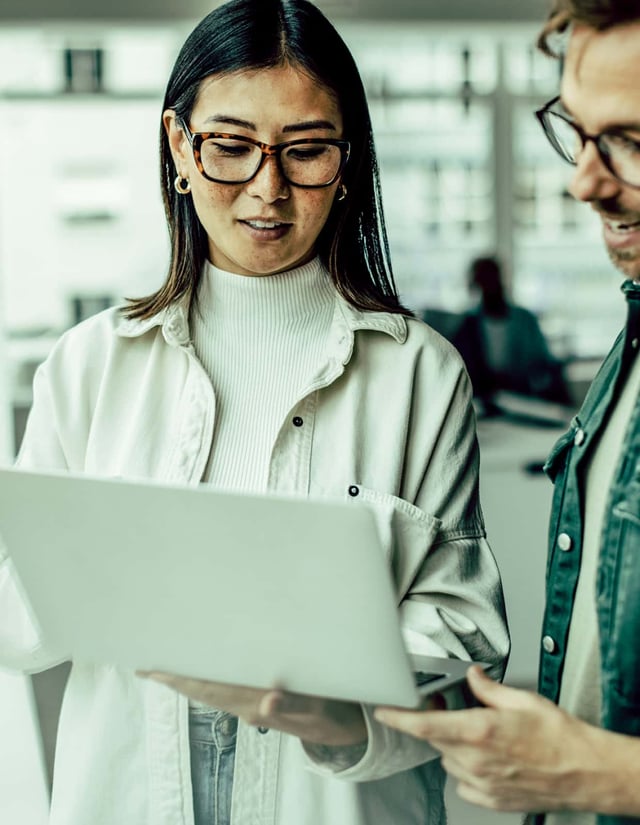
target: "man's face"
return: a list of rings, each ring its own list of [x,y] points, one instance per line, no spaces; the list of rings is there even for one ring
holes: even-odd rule
[[[571,34],[564,69],[561,90],[562,105],[578,126],[591,136],[610,129],[629,137],[629,152],[640,151],[640,21],[599,32],[587,26],[577,26]],[[588,141],[581,153],[569,190],[575,198],[589,203],[602,219],[604,239],[613,264],[628,277],[640,280],[640,190],[619,181],[603,164],[592,141]]]

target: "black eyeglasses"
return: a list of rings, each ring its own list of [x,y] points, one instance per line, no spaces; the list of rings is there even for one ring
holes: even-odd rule
[[[551,109],[560,100],[559,96],[548,102],[542,109],[534,113],[541,124],[546,136],[553,147],[563,159],[575,166],[583,149],[589,141],[593,142],[604,165],[615,178],[633,188],[640,188],[640,141],[631,138],[626,130],[613,128],[594,135],[587,133],[567,116]]]
[[[268,157],[275,156],[281,174],[288,183],[294,186],[306,188],[321,188],[333,184],[338,178],[348,160],[350,152],[350,143],[344,140],[317,138],[298,139],[271,145],[243,136],[217,132],[200,132],[192,133],[184,121],[179,118],[179,124],[183,128],[192,148],[195,163],[199,171],[209,181],[226,184],[243,184],[254,178]]]

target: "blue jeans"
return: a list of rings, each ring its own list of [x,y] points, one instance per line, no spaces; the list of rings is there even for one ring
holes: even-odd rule
[[[210,708],[196,706],[189,709],[189,729],[194,815],[195,825],[230,825],[233,778],[238,719],[230,714]]]

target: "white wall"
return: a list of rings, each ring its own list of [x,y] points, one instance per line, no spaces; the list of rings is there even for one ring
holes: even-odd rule
[[[4,335],[4,326],[2,314],[3,301],[2,294],[2,279],[0,270],[0,465],[10,461],[14,450],[12,428],[12,392],[7,348]]]
[[[31,682],[29,678],[20,674],[0,670],[0,822],[24,825],[45,825],[47,821],[49,797],[44,759]],[[12,462],[14,447],[11,408],[9,367],[3,331],[2,309],[6,303],[2,300],[2,272],[0,269],[0,465]]]
[[[165,275],[167,243],[158,184],[157,140],[161,103],[157,98],[78,100],[59,97],[34,101],[24,97],[0,101],[0,122],[3,126],[0,141],[0,179],[16,183],[0,188],[0,267],[3,274],[4,320],[9,330],[34,333],[51,328],[61,331],[72,323],[70,298],[76,294],[104,294],[120,299],[125,295],[146,294],[159,286]]]

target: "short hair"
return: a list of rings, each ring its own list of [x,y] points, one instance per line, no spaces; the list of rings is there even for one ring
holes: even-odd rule
[[[554,0],[547,20],[538,38],[538,45],[541,50],[550,56],[559,57],[561,52],[554,43],[554,39],[559,35],[565,33],[572,24],[583,24],[598,30],[604,30],[618,25],[635,21],[640,22],[640,3],[636,0]]]
[[[380,178],[365,90],[352,54],[334,27],[317,7],[306,0],[230,0],[209,13],[190,34],[180,50],[167,85],[163,108],[175,110],[177,117],[188,122],[202,81],[209,76],[288,65],[303,71],[326,88],[340,106],[344,125],[344,138],[351,142],[351,155],[341,178],[347,189],[345,198],[334,204],[316,243],[319,257],[328,270],[337,289],[346,300],[360,309],[383,310],[412,314],[400,303],[393,277],[382,205]],[[173,184],[176,173],[166,133],[161,125],[160,134],[161,189],[171,244],[171,259],[166,280],[155,294],[131,301],[125,312],[128,317],[148,318],[186,294],[192,302],[207,256],[207,236],[197,217],[191,197],[176,193]]]
[[[468,272],[468,281],[470,286],[475,286],[484,291],[487,288],[494,289],[503,287],[503,279],[502,266],[500,261],[495,255],[488,255],[475,258],[470,262]]]

